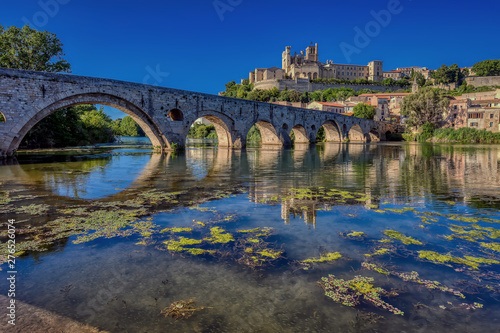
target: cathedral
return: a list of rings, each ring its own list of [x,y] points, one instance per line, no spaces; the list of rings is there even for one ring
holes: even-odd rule
[[[316,45],[307,47],[305,51],[301,51],[300,54],[295,53],[291,55],[291,46],[287,46],[282,55],[282,68],[275,67],[269,68],[258,68],[250,72],[249,79],[250,83],[255,83],[272,80],[284,80],[288,79],[292,80],[301,79],[313,80],[318,79],[346,79],[351,80],[362,79],[366,79],[379,82],[383,80],[383,61],[371,61],[367,66],[346,64],[335,64],[329,60],[325,63],[319,61],[318,43],[314,44]]]

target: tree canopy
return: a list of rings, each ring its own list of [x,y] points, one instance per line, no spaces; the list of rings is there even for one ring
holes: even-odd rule
[[[118,119],[114,121],[113,126],[113,131],[117,136],[136,137],[144,137],[145,135],[144,131],[140,127],[130,116],[126,116],[122,119]]]
[[[477,76],[499,76],[500,74],[500,59],[496,60],[485,60],[477,63],[473,65],[473,70]]]
[[[447,65],[443,65],[438,69],[431,74],[431,76],[437,84],[445,84],[457,82],[461,82],[465,76],[460,69],[457,64],[454,64],[449,67]]]
[[[71,65],[64,59],[63,45],[55,34],[45,31],[38,31],[31,28],[27,25],[21,28],[11,26],[6,29],[0,24],[0,67],[49,72],[71,72]]]
[[[45,118],[37,124],[34,128],[30,130],[21,143],[21,147],[34,148],[54,148],[72,146],[79,146],[105,142],[114,142],[114,134],[112,128],[112,120],[104,112],[103,108],[98,109],[93,105],[79,105],[60,110]]]
[[[373,120],[375,115],[376,115],[376,110],[374,106],[369,104],[362,103],[358,103],[353,109],[354,113],[353,114],[354,117],[360,118]]]
[[[412,127],[418,130],[422,126],[426,123],[434,124],[436,128],[440,127],[442,120],[447,112],[449,104],[449,98],[447,98],[442,90],[429,87],[420,88],[417,93],[406,96],[403,100],[401,107],[401,114],[410,118],[405,123],[410,127]]]

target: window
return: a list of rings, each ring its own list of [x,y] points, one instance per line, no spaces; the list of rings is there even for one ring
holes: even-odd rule
[[[490,119],[493,119],[494,118],[494,114],[490,114]],[[491,127],[491,126],[490,125],[490,127]]]
[[[490,122],[489,127],[492,128],[493,126],[493,122]]]

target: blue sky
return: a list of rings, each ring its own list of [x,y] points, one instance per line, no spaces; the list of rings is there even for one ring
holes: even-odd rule
[[[248,72],[257,67],[281,66],[281,55],[286,45],[292,45],[292,52],[304,49],[312,42],[319,43],[320,61],[332,60],[337,63],[367,64],[370,60],[384,60],[384,70],[410,66],[424,66],[436,68],[443,64],[457,63],[461,66],[471,66],[480,60],[500,58],[500,45],[497,40],[500,27],[497,17],[500,9],[500,3],[491,0],[476,2],[465,1],[395,0],[373,1],[357,0],[331,1],[193,0],[172,1],[148,0],[137,1],[77,0],[59,0],[21,1],[3,0],[0,12],[0,24],[22,26],[29,21],[32,27],[55,33],[63,42],[67,60],[71,63],[74,74],[118,79],[215,94],[223,90],[226,82],[248,77]],[[383,16],[382,24],[376,22],[373,13],[389,12],[390,16]],[[369,36],[357,40],[355,28]],[[353,51],[347,55],[342,51],[342,46]]]

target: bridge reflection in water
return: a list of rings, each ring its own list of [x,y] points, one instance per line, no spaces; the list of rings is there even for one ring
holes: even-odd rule
[[[338,188],[365,194],[367,198],[377,197],[381,194],[403,204],[427,192],[437,196],[450,197],[450,188],[454,189],[454,199],[469,201],[499,202],[500,198],[500,152],[497,147],[479,151],[466,147],[396,144],[342,144],[328,143],[316,146],[298,145],[289,150],[260,148],[243,151],[222,148],[214,149],[187,149],[183,154],[153,154],[146,152],[126,153],[124,157],[118,153],[72,162],[64,162],[4,165],[0,167],[0,178],[4,181],[3,188],[15,184],[50,200],[78,201],[83,199],[102,200],[126,200],[154,188],[167,192],[199,189],[245,187],[249,189],[249,196],[252,202],[273,202],[282,204],[282,216],[285,222],[289,222],[290,218],[299,217],[314,226],[318,209],[326,209],[337,204],[324,198],[288,198],[291,189],[315,188],[320,185],[329,188]],[[103,189],[103,178],[110,178],[108,189]],[[123,159],[122,170],[117,169],[119,158]],[[408,198],[400,202],[400,197]],[[378,203],[366,201],[370,205]]]

